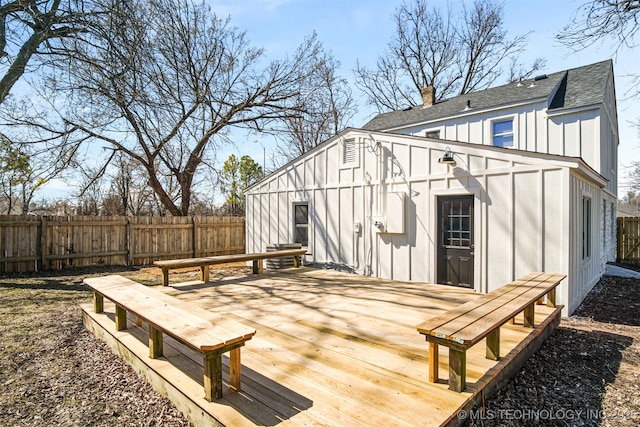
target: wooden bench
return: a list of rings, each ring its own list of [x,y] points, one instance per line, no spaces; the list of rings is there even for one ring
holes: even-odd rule
[[[268,252],[244,254],[240,254],[184,259],[156,261],[154,264],[162,269],[163,277],[163,285],[168,287],[168,271],[171,269],[200,266],[200,281],[209,282],[209,265],[239,262],[253,261],[253,274],[262,274],[263,270],[263,260],[271,258],[293,257],[295,267],[301,266],[301,256],[306,253],[306,249],[291,249],[289,250],[283,250]]]
[[[179,301],[175,305],[167,303],[167,298],[154,297],[154,290],[118,275],[104,277],[84,279],[84,281],[94,292],[94,312],[101,313],[104,309],[104,297],[115,303],[115,329],[121,331],[127,328],[126,313],[130,312],[136,316],[136,322],[140,327],[143,321],[148,324],[149,338],[149,356],[154,359],[163,356],[163,332],[182,344],[203,354],[204,363],[204,381],[205,399],[212,401],[222,397],[222,354],[230,351],[230,387],[238,392],[241,388],[241,373],[240,348],[255,335],[255,330],[233,320],[222,318],[214,324],[178,307]]]
[[[546,296],[546,304],[551,307],[555,307],[556,288],[566,276],[560,274],[532,273],[490,293],[481,296],[417,326],[418,332],[424,335],[429,343],[429,382],[438,382],[438,346],[443,345],[449,348],[449,389],[462,393],[466,386],[466,351],[471,347],[486,337],[486,358],[497,361],[500,356],[500,327],[514,318],[519,312],[524,312],[524,326],[533,328],[535,324],[535,304],[542,304],[542,298]]]

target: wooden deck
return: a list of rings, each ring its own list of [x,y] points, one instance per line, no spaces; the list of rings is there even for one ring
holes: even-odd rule
[[[236,394],[225,385],[223,399],[207,403],[202,393],[200,357],[179,346],[173,346],[170,339],[165,340],[165,359],[148,359],[147,330],[132,326],[129,331],[115,332],[113,326],[113,307],[105,303],[105,314],[94,314],[91,306],[83,307],[85,325],[126,359],[161,392],[169,397],[197,425],[277,425],[422,426],[456,424],[459,409],[467,409],[508,378],[559,323],[560,310],[536,305],[536,329],[523,328],[521,314],[515,324],[503,326],[501,336],[501,361],[486,360],[484,342],[474,346],[467,354],[467,388],[463,394],[447,390],[448,360],[446,348],[441,350],[439,383],[430,383],[428,376],[428,344],[416,330],[415,325],[478,296],[470,290],[439,285],[391,281],[309,268],[216,280],[208,283],[192,282],[153,288],[191,304],[195,314],[214,318],[223,313],[257,330],[256,336],[242,349],[242,391]]]

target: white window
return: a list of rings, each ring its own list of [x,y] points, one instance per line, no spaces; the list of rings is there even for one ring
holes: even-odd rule
[[[308,247],[308,203],[293,204],[294,212],[294,243],[300,243],[304,247]]]
[[[514,142],[513,119],[504,120],[496,121],[492,122],[492,141],[494,146],[503,147],[512,147]]]
[[[582,259],[585,260],[591,257],[591,223],[592,219],[591,210],[591,199],[583,196],[582,203]]]
[[[357,145],[355,139],[341,140],[342,160],[342,166],[348,166],[350,167],[357,166],[359,160],[358,155]]]

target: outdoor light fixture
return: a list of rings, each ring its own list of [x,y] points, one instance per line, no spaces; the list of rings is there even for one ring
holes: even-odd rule
[[[438,160],[439,163],[454,166],[456,165],[456,162],[451,151],[449,147],[446,147],[444,156]]]

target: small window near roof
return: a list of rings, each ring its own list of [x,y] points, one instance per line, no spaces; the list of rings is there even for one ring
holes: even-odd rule
[[[425,136],[428,138],[439,139],[440,139],[440,131],[438,130],[434,130],[436,131],[427,131]]]
[[[357,163],[357,148],[355,143],[355,139],[348,139],[341,142],[342,146],[342,165],[349,165]]]
[[[500,147],[512,147],[514,142],[513,123],[513,119],[508,119],[510,120],[496,121],[492,123],[492,131],[493,145]]]

